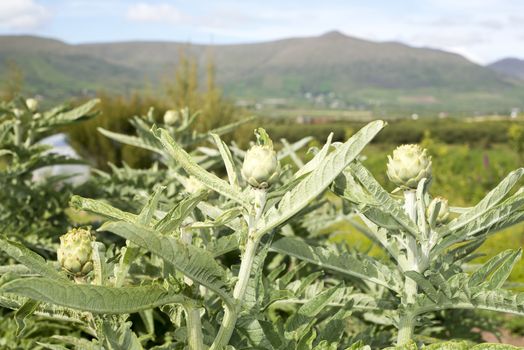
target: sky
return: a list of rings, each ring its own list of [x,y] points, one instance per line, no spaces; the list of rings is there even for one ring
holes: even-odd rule
[[[17,34],[30,34],[60,39],[69,43],[104,42],[139,40],[161,40],[211,44],[258,42],[297,36],[315,36],[335,29],[347,35],[375,41],[399,41],[412,46],[437,48],[458,53],[477,63],[484,64],[506,57],[524,58],[524,0],[370,0],[364,1],[342,0],[257,0],[228,0],[222,1],[180,0],[0,0],[0,35]]]

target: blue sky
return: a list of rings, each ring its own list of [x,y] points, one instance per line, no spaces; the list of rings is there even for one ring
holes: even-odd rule
[[[332,30],[339,30],[346,34],[376,41],[399,41],[415,46],[433,47],[459,53],[476,62],[486,63],[508,56],[524,58],[524,0],[389,0],[347,1],[275,0],[252,1],[154,0],[0,0],[0,34],[32,34],[62,39],[69,43],[100,42],[132,40],[168,40],[210,44],[255,42],[297,36],[313,36]]]

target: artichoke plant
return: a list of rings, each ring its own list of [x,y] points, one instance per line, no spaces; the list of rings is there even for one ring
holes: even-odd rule
[[[285,145],[275,156],[271,141],[263,130],[259,128],[257,145],[247,152],[226,145],[216,133],[209,134],[218,149],[200,147],[187,152],[183,147],[193,144],[194,138],[177,138],[176,130],[160,129],[135,118],[140,131],[136,138],[111,133],[113,138],[155,151],[184,191],[175,191],[179,196],[163,196],[167,186],[157,186],[148,198],[133,196],[133,210],[118,208],[103,200],[73,197],[73,207],[96,215],[97,220],[105,220],[98,230],[113,243],[107,251],[83,230],[75,230],[63,236],[58,262],[70,273],[83,273],[93,267],[85,283],[74,283],[28,248],[0,237],[0,249],[21,264],[8,268],[15,274],[6,277],[0,287],[0,303],[11,309],[18,309],[17,318],[32,312],[72,321],[91,338],[51,337],[48,347],[73,346],[84,349],[183,349],[366,350],[388,346],[396,335],[400,349],[415,349],[428,339],[421,330],[434,322],[430,315],[449,309],[485,309],[524,315],[524,296],[502,287],[521,254],[520,250],[502,252],[472,274],[461,269],[485,238],[497,230],[523,221],[524,193],[510,190],[524,177],[524,168],[513,172],[475,207],[460,209],[452,221],[447,222],[444,200],[437,199],[430,210],[431,159],[418,146],[405,146],[391,157],[388,173],[404,191],[404,199],[387,192],[358,160],[359,153],[385,125],[381,120],[370,123],[344,143],[331,144],[333,134],[308,162],[303,163],[293,151],[296,145]],[[357,216],[361,230],[391,258],[380,260],[325,239],[326,225]],[[288,154],[299,168],[285,167],[280,171],[278,163],[283,154]],[[221,158],[226,175],[222,178],[209,170]],[[207,191],[192,191],[193,180],[206,187]],[[351,326],[363,319],[367,329],[360,331]],[[322,197],[331,190],[343,200],[343,205],[331,195]],[[243,187],[240,172],[249,184]],[[260,151],[264,157],[254,157]]]

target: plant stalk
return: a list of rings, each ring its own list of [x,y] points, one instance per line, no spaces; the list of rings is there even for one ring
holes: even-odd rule
[[[248,237],[245,249],[241,259],[240,271],[239,272],[238,279],[233,292],[233,298],[235,302],[235,307],[233,310],[228,308],[225,309],[224,316],[221,326],[210,350],[218,350],[228,344],[235,326],[248,283],[250,276],[259,241],[252,238],[253,237]]]
[[[188,341],[190,350],[203,350],[204,348],[201,321],[199,309],[192,306],[188,306],[190,307],[186,307],[186,323],[188,335]]]
[[[415,319],[413,315],[409,314],[405,314],[400,316],[399,329],[397,337],[397,345],[402,345],[410,341],[414,333]],[[408,268],[415,271],[419,272],[417,259],[418,249],[415,238],[409,235],[406,235],[407,258]],[[405,201],[404,208],[408,216],[416,223],[417,221],[417,205],[416,192],[413,190],[405,190],[404,195]],[[405,277],[405,282],[404,286],[405,298],[404,300],[405,304],[414,304],[417,291],[417,285],[415,281],[408,277]]]
[[[403,345],[407,343],[411,340],[413,336],[415,323],[414,321],[414,317],[413,316],[409,314],[410,315],[405,315],[401,317],[399,324],[399,328],[397,338],[397,344],[398,346]]]
[[[16,146],[20,146],[22,144],[23,136],[23,132],[22,123],[20,119],[17,119],[14,125],[14,143]]]
[[[255,236],[256,232],[256,225],[262,214],[265,205],[267,192],[265,189],[254,189],[255,198],[252,212],[247,219],[248,225],[248,235],[245,247],[241,257],[241,263],[237,282],[233,291],[233,298],[235,303],[234,308],[225,308],[224,315],[221,326],[210,350],[219,350],[228,344],[235,326],[243,301],[245,293],[250,277],[260,238]]]

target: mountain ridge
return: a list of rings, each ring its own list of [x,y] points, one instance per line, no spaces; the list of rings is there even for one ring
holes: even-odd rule
[[[8,59],[18,62],[31,78],[33,89],[29,92],[60,97],[77,94],[83,84],[90,90],[104,89],[117,92],[126,92],[142,87],[147,80],[155,84],[172,76],[181,52],[194,58],[202,68],[211,57],[217,68],[217,80],[228,95],[235,98],[261,99],[273,97],[282,97],[301,104],[306,94],[316,95],[333,94],[346,105],[374,105],[400,106],[449,109],[452,105],[465,110],[517,106],[523,95],[524,84],[501,73],[474,63],[460,55],[433,48],[419,48],[396,42],[376,42],[350,36],[338,31],[330,31],[319,36],[291,38],[255,43],[210,45],[168,41],[127,41],[123,42],[70,44],[56,39],[33,36],[0,36],[0,64]],[[0,67],[0,77],[5,77],[6,72]],[[39,90],[43,87],[52,87],[43,93]]]
[[[513,57],[508,57],[496,61],[486,66],[496,71],[509,77],[515,78],[517,79],[524,80],[524,59],[517,58]]]

